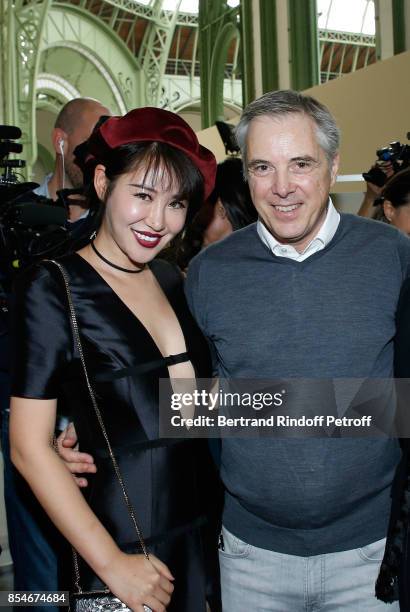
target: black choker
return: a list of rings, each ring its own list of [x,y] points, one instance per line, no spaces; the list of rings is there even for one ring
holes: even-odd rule
[[[145,265],[140,269],[133,269],[133,270],[121,267],[111,262],[107,259],[99,252],[95,246],[94,241],[91,241],[91,246],[96,255],[103,261],[110,266],[120,271],[128,273],[139,273],[143,271],[147,265],[143,264]]]

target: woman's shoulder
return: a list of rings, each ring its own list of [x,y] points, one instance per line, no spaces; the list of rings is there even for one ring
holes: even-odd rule
[[[32,286],[35,286],[39,288],[49,289],[57,283],[60,278],[60,285],[62,276],[58,264],[61,264],[65,269],[69,270],[73,268],[78,258],[74,253],[61,258],[54,260],[45,259],[32,264],[20,272],[16,277],[14,285],[19,288],[24,287],[28,288]]]
[[[51,265],[53,265],[46,261],[41,261],[30,265],[19,273],[16,277],[14,283],[14,291],[27,291],[31,290],[44,291],[48,292],[51,288],[55,286],[55,275],[52,270]]]

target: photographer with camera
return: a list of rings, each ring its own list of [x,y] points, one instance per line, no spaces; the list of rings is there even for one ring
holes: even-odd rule
[[[357,215],[377,219],[376,213],[373,207],[376,205],[376,201],[380,196],[384,185],[394,174],[406,168],[410,165],[410,146],[401,144],[399,141],[395,141],[386,146],[376,151],[377,159],[375,163],[368,172],[364,172],[362,175],[366,182],[366,190],[363,201]],[[407,139],[410,139],[410,132],[407,132]]]
[[[2,282],[8,291],[16,269],[23,267],[40,258],[51,256],[53,249],[68,250],[75,239],[75,229],[88,215],[88,205],[83,195],[77,195],[75,200],[61,198],[60,190],[75,189],[82,193],[83,177],[81,169],[76,165],[74,151],[78,145],[88,139],[95,125],[102,115],[111,115],[110,111],[95,99],[81,98],[68,102],[59,113],[52,134],[52,143],[56,154],[54,171],[46,177],[40,186],[34,189],[35,183],[19,184],[14,168],[24,167],[24,162],[20,160],[7,160],[1,164],[6,169],[0,180],[2,189],[1,194],[0,226],[2,238],[0,252]],[[10,461],[8,436],[9,422],[8,402],[2,401],[2,448],[4,464],[4,489],[9,543],[14,569],[14,589],[20,591],[56,591],[64,586],[64,577],[61,573],[61,560],[68,553],[60,535],[37,501],[27,484],[17,472]],[[4,314],[0,348],[1,378],[4,390],[8,385],[8,366],[9,352],[6,348],[8,336],[7,318]],[[20,130],[5,125],[1,135],[4,155],[21,152],[22,147],[10,141],[21,136]],[[44,612],[57,612],[57,608],[46,606]]]
[[[381,190],[380,195],[374,202],[375,211],[374,218],[393,225],[406,234],[410,236],[410,168],[406,168],[391,177]]]

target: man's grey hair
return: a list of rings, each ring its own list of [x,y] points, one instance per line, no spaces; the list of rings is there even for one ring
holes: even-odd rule
[[[249,104],[244,110],[235,131],[238,144],[241,150],[245,177],[247,173],[247,151],[246,146],[247,134],[251,121],[257,117],[266,116],[277,118],[296,113],[304,114],[312,119],[317,127],[317,141],[324,151],[330,168],[335,156],[338,152],[340,141],[340,131],[332,115],[326,106],[311,97],[292,90],[279,90],[277,91],[269,92]]]

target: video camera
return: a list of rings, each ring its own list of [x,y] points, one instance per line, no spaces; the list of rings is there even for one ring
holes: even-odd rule
[[[21,176],[19,170],[25,167],[25,161],[20,159],[9,159],[10,154],[18,154],[22,152],[22,145],[14,141],[21,139],[21,130],[14,126],[0,126],[0,267],[3,277],[10,281],[16,270],[42,258],[61,255],[68,251],[71,235],[67,228],[68,208],[68,196],[74,192],[78,193],[79,190],[63,190],[57,194],[59,198],[56,202],[38,195],[33,192],[39,185],[33,182],[20,182]]]
[[[406,168],[410,165],[410,145],[401,143],[398,141],[394,141],[387,146],[375,151],[379,162],[391,162],[394,173],[395,173]],[[388,178],[383,170],[376,165],[362,175],[366,182],[369,182],[381,187],[385,184]],[[409,141],[410,139],[410,132],[408,132],[406,136]]]

